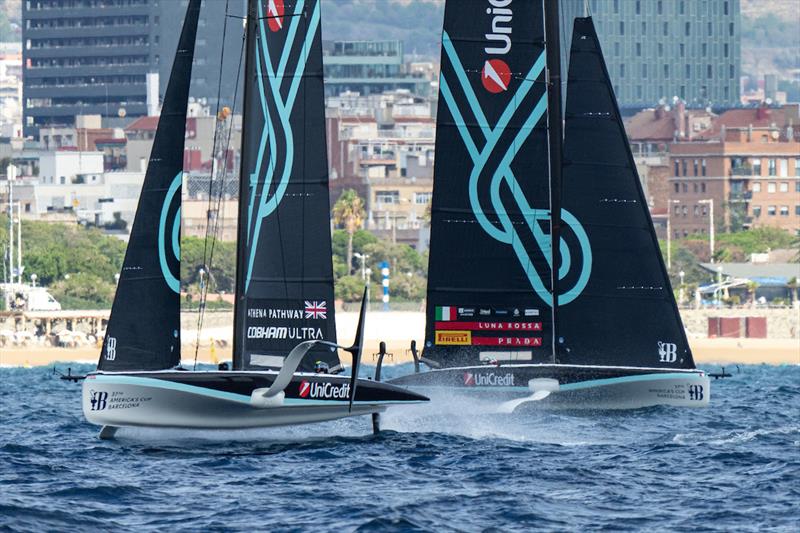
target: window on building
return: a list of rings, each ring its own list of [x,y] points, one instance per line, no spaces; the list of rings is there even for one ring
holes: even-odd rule
[[[668,22],[663,22],[662,28],[662,32],[663,36],[668,36],[669,34],[669,26]]]
[[[694,159],[693,162],[693,172],[694,176],[698,176],[699,164],[697,159]]]
[[[713,76],[713,69],[712,65],[708,64],[707,66],[706,73],[706,77],[707,79],[711,79]]]
[[[782,177],[787,177],[788,175],[788,159],[782,159],[780,160],[779,161],[779,176]]]
[[[637,15],[641,14],[641,2],[640,0],[636,0],[635,5],[635,12]]]
[[[680,161],[676,160],[674,162],[674,174],[675,176],[679,176],[679,162]],[[678,192],[677,189],[677,183],[676,186],[676,192]]]
[[[701,192],[704,193],[706,192],[706,184],[705,182],[701,182]]]
[[[615,42],[614,45],[614,53],[616,57],[619,57],[621,54],[621,46],[619,42]]]
[[[761,174],[761,158],[757,158],[753,160],[753,175],[758,176],[762,175]]]
[[[679,56],[681,57],[685,57],[685,45],[682,43],[680,43],[679,46]]]
[[[770,193],[775,193],[776,191],[776,183],[774,182],[769,182],[767,185],[767,192]]]
[[[729,55],[729,47],[728,43],[723,43],[723,56],[727,58]]]
[[[691,67],[689,63],[685,64],[685,78],[688,79],[686,80],[691,79]]]
[[[729,24],[729,36],[734,36],[735,31],[734,30],[734,23],[732,22],[730,23]]]
[[[691,34],[691,23],[687,21],[686,23],[685,21],[685,36],[690,36]]]
[[[798,182],[795,182],[795,192],[800,192],[800,181],[796,181]]]
[[[647,23],[643,21],[641,24],[641,31],[642,35],[646,35],[647,33]]]
[[[657,3],[657,14],[662,15],[663,13],[663,0],[658,0]]]
[[[635,45],[635,50],[636,56],[641,56],[642,46],[641,48],[641,43],[638,43],[638,41]]]
[[[399,204],[400,198],[399,191],[377,191],[375,195],[375,199],[376,203],[381,204]]]
[[[643,92],[642,91],[642,87],[641,85],[637,85],[636,88],[636,95],[638,99],[641,99],[642,97]]]
[[[684,0],[680,0],[679,5],[679,14],[682,15],[684,14],[685,6]]]
[[[693,192],[696,193],[698,192],[699,188],[699,184],[695,182],[694,184],[693,182]]]
[[[682,175],[685,176],[687,175],[687,161],[684,159],[685,160],[681,160],[682,171]]]
[[[796,205],[795,208],[795,214],[796,216],[800,216],[800,205]]]
[[[795,177],[796,177],[800,178],[800,157],[796,157],[794,160],[794,165]]]
[[[421,193],[414,193],[414,200],[415,204],[426,204],[430,203],[431,198],[432,194],[431,192],[423,192]]]
[[[682,205],[682,213],[685,218],[688,214],[688,206],[684,205],[683,207]]]
[[[723,14],[727,16],[729,13],[728,1],[726,0],[723,3]]]
[[[702,207],[702,216],[704,216],[704,217],[708,215],[708,206],[705,204],[703,204]]]
[[[613,0],[613,11],[615,14],[619,13],[619,0]]]
[[[676,205],[674,208],[674,213],[675,215],[679,215],[681,211],[681,210],[680,206]]]
[[[697,217],[698,216],[699,216],[700,209],[698,208],[701,206],[695,205],[693,211],[693,216]]]
[[[761,191],[761,183],[759,182],[754,182],[752,185],[752,190],[753,192],[760,193]]]
[[[779,185],[779,191],[782,192],[788,192],[789,190],[789,186],[788,182],[781,182]]]
[[[641,66],[641,74],[643,79],[646,79],[648,74],[647,73],[647,64],[645,63],[644,62]]]
[[[706,176],[707,174],[707,163],[706,159],[702,159],[701,162],[701,174],[702,176]]]
[[[684,192],[684,193],[688,192],[688,184],[686,183],[682,183],[682,192]]]
[[[770,216],[775,216],[776,214],[776,206],[772,205],[773,206],[768,206],[767,210],[767,214]]]
[[[707,55],[707,43],[702,43],[701,48],[701,55],[704,57],[708,56]]]
[[[708,22],[707,25],[707,36],[712,36],[713,32],[713,27],[712,22]]]
[[[781,206],[780,209],[780,215],[783,216],[788,216],[789,214],[789,206]]]
[[[620,78],[624,78],[625,76],[625,64],[623,63],[622,62],[619,66],[619,76]]]
[[[624,21],[620,21],[619,24],[619,35],[624,35],[625,33]]]
[[[663,67],[663,74],[664,78],[669,78],[669,66],[668,64],[664,64]]]
[[[753,217],[756,218],[760,217],[761,213],[761,206],[753,206],[752,209]]]
[[[663,57],[664,51],[663,43],[658,43],[657,46],[657,53],[659,57]]]
[[[776,174],[776,160],[774,159],[769,159],[768,162],[768,175],[771,176],[775,176]]]

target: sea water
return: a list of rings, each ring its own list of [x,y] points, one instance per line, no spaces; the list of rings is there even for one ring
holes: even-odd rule
[[[368,417],[293,428],[223,432],[140,429],[121,429],[116,440],[102,442],[81,414],[79,385],[57,379],[50,368],[1,368],[0,378],[0,530],[142,530],[479,531],[581,530],[590,529],[680,531],[709,530],[800,531],[800,366],[728,366],[734,377],[713,382],[710,409],[653,408],[626,412],[498,414],[491,404],[448,403],[395,410],[383,415],[383,433],[373,437]],[[411,371],[409,364],[383,370],[389,376]],[[73,365],[73,372],[92,369]]]

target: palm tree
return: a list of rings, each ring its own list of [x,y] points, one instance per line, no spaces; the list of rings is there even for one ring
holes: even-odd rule
[[[751,306],[755,308],[756,302],[756,290],[760,284],[756,282],[751,280],[746,283],[748,292],[750,293],[751,299]]]
[[[791,301],[793,306],[797,303],[797,290],[800,285],[800,281],[797,277],[793,277],[788,281],[787,286],[790,290],[791,294]]]
[[[355,231],[361,227],[365,218],[364,202],[354,189],[348,189],[343,191],[339,198],[334,205],[333,210],[334,221],[337,226],[344,227],[348,234],[348,238],[347,255],[346,259],[347,263],[348,275],[352,274],[353,238]]]

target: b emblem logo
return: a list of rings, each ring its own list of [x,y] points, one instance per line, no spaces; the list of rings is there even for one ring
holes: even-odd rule
[[[90,391],[91,411],[97,411],[105,409],[107,404],[108,392],[102,391]]]
[[[703,400],[704,396],[703,391],[703,385],[690,385],[688,388],[689,395],[689,399],[697,401]]]
[[[667,343],[659,341],[658,344],[659,358],[660,356],[659,362],[666,363],[672,363],[676,361],[677,357],[677,345],[674,343]]]
[[[116,356],[116,337],[108,337],[106,345],[106,352],[105,359],[109,361],[114,361]]]

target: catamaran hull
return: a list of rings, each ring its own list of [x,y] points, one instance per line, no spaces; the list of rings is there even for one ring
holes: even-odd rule
[[[396,387],[367,380],[359,380],[351,412],[347,396],[349,389],[349,378],[298,373],[284,392],[286,397],[275,401],[274,405],[254,405],[252,397],[254,391],[268,387],[274,379],[275,372],[145,372],[139,373],[104,373],[90,374],[84,382],[82,394],[83,411],[86,418],[92,424],[115,427],[158,427],[208,429],[235,429],[282,426],[320,422],[354,416],[381,412],[392,405],[427,401],[425,397]]]
[[[430,396],[432,401],[456,401],[460,398],[479,399],[507,404],[511,411],[530,408],[615,410],[622,409],[635,409],[661,405],[680,407],[707,407],[710,399],[710,385],[708,376],[701,370],[692,371],[615,367],[596,367],[572,365],[522,365],[487,366],[483,365],[433,370],[401,377],[389,382]]]

